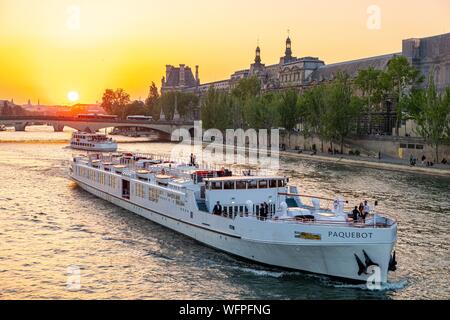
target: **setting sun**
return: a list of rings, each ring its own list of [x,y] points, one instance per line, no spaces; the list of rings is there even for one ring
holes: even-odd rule
[[[79,93],[75,91],[70,91],[67,96],[69,101],[71,102],[75,102],[79,100]]]

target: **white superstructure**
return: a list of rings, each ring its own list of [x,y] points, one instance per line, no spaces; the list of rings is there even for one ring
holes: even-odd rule
[[[388,270],[395,270],[395,255],[391,257],[397,237],[397,225],[395,221],[372,212],[364,221],[353,221],[344,210],[345,201],[335,200],[333,210],[322,209],[319,198],[312,199],[312,206],[303,202],[310,197],[299,195],[297,187],[289,185],[289,179],[282,176],[271,176],[233,175],[231,171],[203,169],[197,166],[161,160],[154,156],[130,154],[105,156],[99,155],[75,156],[71,164],[71,177],[80,187],[97,196],[164,226],[174,230],[210,246],[237,256],[268,265],[359,281],[366,281],[372,275],[379,276],[377,280],[383,283],[388,281]]]
[[[105,135],[96,133],[74,132],[71,137],[70,144],[71,148],[81,150],[103,152],[115,152],[118,147],[117,143],[113,140]]]

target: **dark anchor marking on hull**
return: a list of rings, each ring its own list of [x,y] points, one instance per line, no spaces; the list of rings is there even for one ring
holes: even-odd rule
[[[389,264],[389,271],[395,272],[397,269],[396,252],[397,251],[394,251],[392,256],[391,257]]]
[[[358,266],[359,270],[358,271],[358,275],[361,276],[363,274],[367,274],[366,269],[366,267],[359,257],[355,254],[353,255],[355,256]]]
[[[360,276],[363,274],[368,274],[367,271],[367,269],[371,266],[379,266],[377,263],[373,262],[364,249],[363,251],[364,256],[365,260],[365,262],[364,264],[360,258],[359,258],[357,254],[354,254],[355,257],[358,265],[358,275]]]
[[[364,258],[365,256],[366,269],[371,266],[380,266],[377,263],[373,262],[365,251],[366,250],[363,250]]]

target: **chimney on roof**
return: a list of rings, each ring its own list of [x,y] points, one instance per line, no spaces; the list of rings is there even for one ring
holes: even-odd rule
[[[199,67],[200,66],[196,65],[196,71],[195,75],[196,85],[200,85],[199,72]]]

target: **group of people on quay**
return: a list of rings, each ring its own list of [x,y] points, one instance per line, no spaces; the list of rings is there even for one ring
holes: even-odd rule
[[[426,156],[424,154],[421,159],[421,162],[422,166],[431,167],[432,167],[436,164],[432,161],[428,160]],[[411,166],[415,166],[417,165],[417,161],[416,157],[411,154],[409,160],[409,162]],[[448,164],[448,160],[445,158],[444,157],[440,163],[444,165]]]

